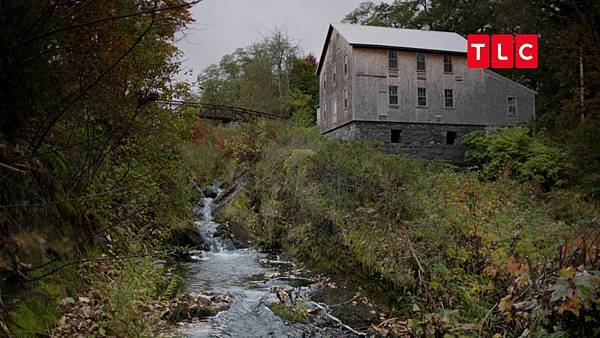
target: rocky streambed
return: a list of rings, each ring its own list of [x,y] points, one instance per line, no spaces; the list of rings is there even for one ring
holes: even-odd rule
[[[326,337],[345,337],[378,334],[371,325],[382,319],[376,309],[365,297],[337,285],[326,276],[314,274],[282,259],[278,255],[262,253],[250,248],[240,248],[229,239],[220,237],[219,224],[213,220],[212,214],[217,206],[215,201],[220,199],[224,191],[217,186],[212,186],[213,193],[203,199],[196,209],[197,219],[196,224],[205,241],[205,250],[193,252],[191,261],[182,264],[181,272],[185,278],[183,289],[184,294],[218,295],[227,300],[226,305],[211,315],[197,317],[184,315],[176,324],[174,335],[182,335],[190,337],[303,337],[307,336]],[[345,317],[351,320],[355,327],[345,322]]]

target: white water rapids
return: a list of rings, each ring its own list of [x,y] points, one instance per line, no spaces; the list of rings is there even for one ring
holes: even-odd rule
[[[215,198],[205,197],[196,210],[200,219],[195,223],[211,250],[194,252],[194,261],[185,264],[185,272],[187,279],[183,292],[200,292],[229,293],[232,297],[231,308],[206,321],[182,324],[178,333],[190,337],[264,337],[353,336],[351,329],[340,322],[331,321],[322,326],[301,324],[289,324],[274,314],[266,305],[277,296],[274,290],[293,289],[295,294],[305,296],[311,291],[309,287],[293,287],[288,284],[289,280],[285,278],[269,278],[284,267],[291,268],[292,264],[250,249],[236,249],[230,241],[215,236],[219,224],[214,222],[212,213],[216,206],[215,203],[224,191],[215,185],[213,189],[217,196]]]

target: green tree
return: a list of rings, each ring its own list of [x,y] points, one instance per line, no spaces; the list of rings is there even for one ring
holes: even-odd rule
[[[153,249],[167,240],[171,232],[184,226],[191,216],[187,205],[190,195],[187,179],[182,171],[178,148],[180,142],[189,137],[191,117],[164,109],[155,101],[185,94],[186,86],[170,80],[179,68],[179,52],[174,44],[174,34],[193,20],[188,8],[198,1],[172,0],[34,1],[2,1],[0,5],[0,88],[0,241],[5,244],[0,247],[0,289],[18,288],[17,295],[3,299],[9,307],[19,302],[20,292],[28,292],[37,279],[44,280],[65,266],[64,262],[78,259],[92,252],[110,255]],[[44,306],[51,306],[54,295],[44,295]]]
[[[202,89],[200,96],[203,102],[218,104],[226,104],[289,116],[298,104],[298,99],[307,96],[305,105],[311,108],[315,106],[318,99],[318,81],[315,74],[316,62],[312,56],[302,60],[300,56],[300,49],[284,30],[276,28],[259,42],[223,57],[220,62],[207,68],[199,77],[199,83]]]

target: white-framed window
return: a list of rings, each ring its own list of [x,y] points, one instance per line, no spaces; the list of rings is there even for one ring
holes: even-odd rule
[[[348,73],[348,57],[349,56],[345,55],[343,57],[343,71],[346,76]]]
[[[417,71],[426,71],[426,60],[425,53],[421,52],[417,52],[416,55]]]
[[[444,97],[445,107],[451,108],[454,107],[453,92],[453,90],[451,89],[445,89],[444,92]]]
[[[343,98],[343,106],[345,110],[348,106],[349,101],[348,96],[348,90],[346,89],[344,89]]]
[[[389,93],[389,104],[392,105],[397,105],[398,103],[398,86],[394,86],[390,85],[389,88],[388,95]]]
[[[444,73],[452,73],[453,71],[452,55],[444,55]]]
[[[507,112],[508,116],[516,116],[517,112],[517,98],[515,97],[507,97]]]
[[[388,67],[391,69],[397,69],[398,67],[398,55],[397,50],[390,49],[389,51],[388,49]]]
[[[418,87],[417,96],[417,105],[419,106],[423,106],[423,107],[427,105],[426,87]]]
[[[324,102],[322,111],[322,115],[323,121],[326,121],[327,119],[327,102]]]
[[[332,120],[334,123],[337,122],[337,97],[334,97],[332,100]]]

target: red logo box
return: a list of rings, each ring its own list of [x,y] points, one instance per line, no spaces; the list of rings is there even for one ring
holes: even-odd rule
[[[514,64],[514,45],[513,36],[508,34],[494,34],[491,38],[492,58],[491,60],[492,68],[513,68]]]
[[[509,34],[496,34],[492,35],[482,34],[470,34],[467,40],[467,64],[469,68],[489,68],[491,63],[492,68],[531,68],[538,68],[538,36],[535,34],[518,34],[514,37]]]
[[[467,64],[469,68],[488,68],[490,63],[490,39],[489,35],[485,34],[468,34]]]
[[[537,34],[517,34],[515,42],[515,56],[516,68],[538,68],[538,38]]]

